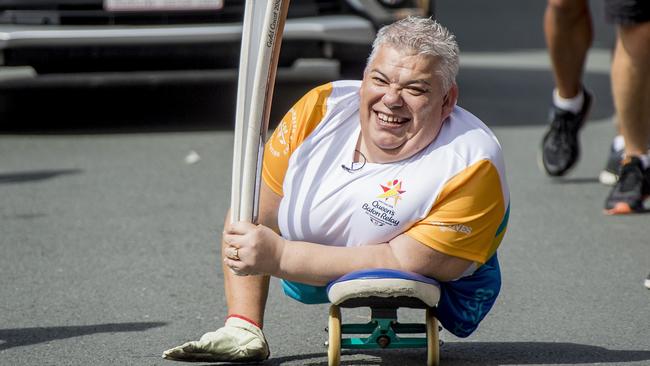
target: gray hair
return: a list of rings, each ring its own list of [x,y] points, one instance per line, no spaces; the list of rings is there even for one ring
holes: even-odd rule
[[[433,19],[411,16],[380,28],[372,45],[372,50],[367,62],[367,66],[373,61],[380,45],[389,45],[403,52],[410,52],[414,55],[426,55],[436,57],[439,62],[437,73],[440,77],[443,90],[447,91],[454,83],[459,67],[459,48],[454,36],[449,30]]]

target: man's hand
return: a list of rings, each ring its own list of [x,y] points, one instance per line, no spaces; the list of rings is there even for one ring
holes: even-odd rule
[[[264,274],[273,275],[278,273],[283,251],[286,245],[286,240],[266,226],[253,224],[244,222],[238,222],[231,225],[224,234],[223,238],[225,245],[224,264],[232,270],[235,274],[240,275]]]

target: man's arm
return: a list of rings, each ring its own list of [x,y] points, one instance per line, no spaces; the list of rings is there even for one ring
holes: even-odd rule
[[[278,225],[278,210],[282,197],[276,193],[262,180],[260,190],[260,199],[258,217],[258,223],[267,227],[268,227],[278,234],[280,231]]]
[[[347,273],[357,270],[371,268],[386,268],[411,271],[443,281],[447,281],[459,278],[472,263],[471,261],[447,255],[433,249],[404,234],[398,236],[387,243],[354,247],[339,247],[299,241],[290,241],[282,238],[268,227],[239,222],[232,225],[223,240],[233,249],[238,247],[237,254],[240,260],[233,260],[232,254],[226,253],[230,258],[224,258],[225,264],[235,271],[243,274],[250,273],[263,273],[289,280],[314,285],[324,285]]]
[[[285,240],[266,227],[240,223],[235,224],[224,238],[231,249],[231,254],[225,260],[227,266],[242,273],[260,272],[303,283],[322,285],[354,270],[372,268],[388,268],[412,271],[444,281],[452,280],[461,276],[474,261],[482,263],[489,258],[501,241],[507,220],[506,199],[493,193],[502,189],[499,173],[490,161],[486,160],[475,164],[449,182],[429,216],[389,242],[355,247],[339,247]],[[238,248],[240,261],[232,261],[234,248]],[[469,230],[455,230],[451,228],[458,224]]]
[[[334,247],[303,242],[288,241],[284,246],[278,270],[272,275],[294,281],[315,285],[324,285],[339,277],[356,270],[371,268],[385,268],[409,271],[415,272],[442,281],[447,281],[459,278],[472,263],[471,261],[447,255],[428,247],[405,234],[401,234],[387,243],[349,247]]]

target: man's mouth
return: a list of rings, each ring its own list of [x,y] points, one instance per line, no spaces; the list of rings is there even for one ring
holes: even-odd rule
[[[396,126],[400,125],[409,121],[411,119],[386,114],[381,112],[375,111],[376,115],[378,120],[379,120],[382,125],[395,126]]]

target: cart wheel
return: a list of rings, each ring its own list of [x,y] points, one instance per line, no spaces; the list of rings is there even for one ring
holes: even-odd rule
[[[426,325],[427,347],[427,366],[439,366],[439,343],[438,326],[438,322],[435,316],[432,308],[427,308],[426,313]]]
[[[341,317],[340,308],[336,305],[331,305],[329,312],[328,331],[329,335],[328,340],[328,366],[339,366],[340,362],[341,346]]]

